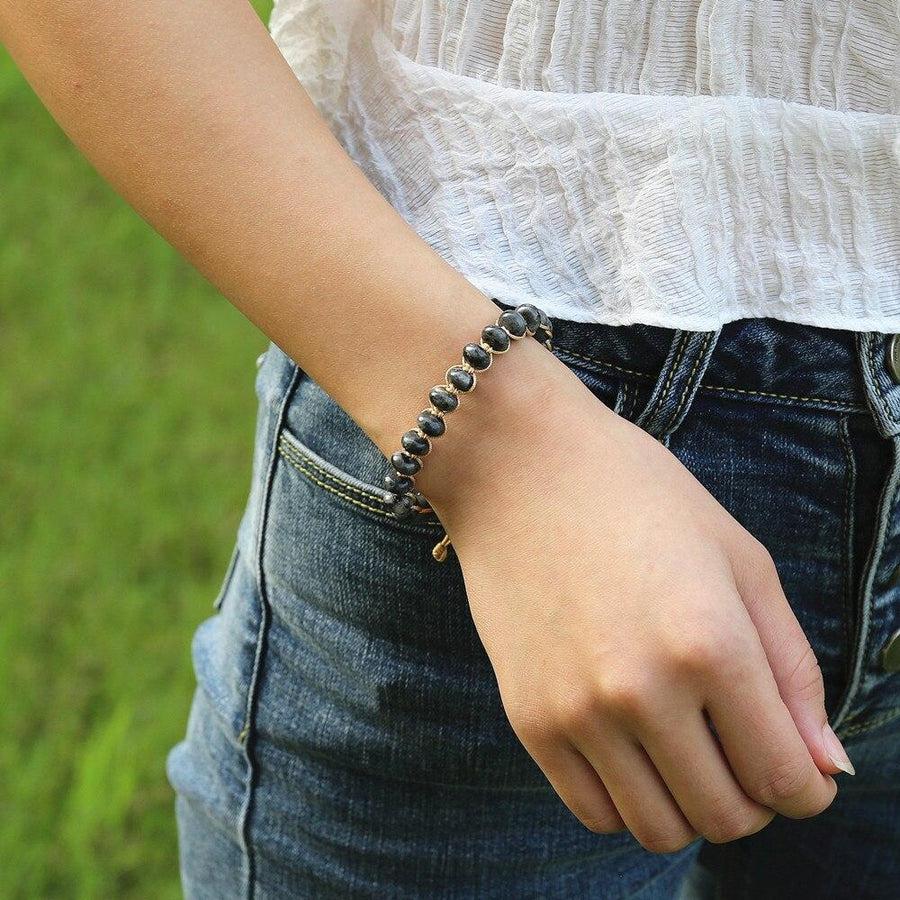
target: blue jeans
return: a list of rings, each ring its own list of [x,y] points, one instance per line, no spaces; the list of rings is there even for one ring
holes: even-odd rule
[[[713,333],[555,322],[557,352],[599,399],[661,440],[773,555],[786,592],[822,666],[829,716],[857,768],[855,778],[840,776],[838,796],[827,812],[805,821],[778,817],[757,835],[719,846],[698,840],[677,854],[649,854],[628,834],[589,833],[567,810],[516,738],[504,715],[492,669],[469,615],[461,572],[454,554],[441,566],[430,557],[441,528],[433,517],[400,524],[387,514],[380,483],[387,467],[383,455],[324,391],[274,345],[264,354],[257,382],[260,403],[250,496],[215,612],[198,630],[192,648],[198,683],[185,740],[171,751],[167,772],[176,791],[184,889],[189,898],[669,898],[713,892],[725,898],[885,898],[897,896],[900,883],[900,679],[883,653],[900,626],[900,386],[890,372],[886,335],[828,330],[761,319],[734,322]]]

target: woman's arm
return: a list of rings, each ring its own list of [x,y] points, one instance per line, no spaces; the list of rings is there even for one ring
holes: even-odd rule
[[[766,553],[661,444],[601,405],[567,368],[533,341],[524,341],[504,360],[503,371],[485,378],[425,468],[420,485],[448,527],[463,568],[472,611],[513,726],[564,801],[589,826],[603,832],[628,827],[652,850],[674,850],[699,832],[720,841],[758,830],[778,811],[796,817],[824,810],[834,795],[835,749],[828,741],[820,673]],[[246,0],[143,0],[139,5],[102,0],[0,0],[0,35],[39,95],[79,148],[134,207],[338,401],[387,454],[464,343],[496,315],[496,307],[413,232],[342,151]],[[704,723],[705,709],[715,723],[724,756]],[[497,565],[514,558],[527,565]]]
[[[246,0],[155,0],[127,5],[111,0],[37,0],[27,3],[0,2],[0,36],[51,113],[95,166],[132,205],[247,316],[300,363],[388,451],[422,403],[423,389],[458,351],[461,336],[476,334],[497,308],[412,231],[340,147]]]

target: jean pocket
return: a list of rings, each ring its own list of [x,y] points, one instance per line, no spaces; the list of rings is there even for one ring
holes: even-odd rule
[[[349,513],[366,517],[400,531],[437,533],[441,526],[434,513],[422,513],[410,520],[400,521],[393,516],[390,507],[392,496],[383,485],[384,476],[390,471],[389,461],[349,415],[308,375],[302,371],[278,434],[276,449],[292,480],[301,479],[321,501],[336,504]],[[291,489],[290,493],[299,502],[301,496]]]

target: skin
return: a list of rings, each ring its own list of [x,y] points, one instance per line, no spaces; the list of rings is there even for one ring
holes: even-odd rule
[[[594,832],[630,830],[647,849],[674,852],[699,835],[720,843],[756,832],[777,813],[796,818],[820,814],[836,796],[835,772],[853,770],[826,720],[821,672],[784,595],[772,559],[664,446],[599,403],[563,363],[529,339],[484,372],[425,466],[418,483],[446,525],[462,567],[474,621],[493,665],[505,710],[518,736],[570,810]],[[0,37],[55,119],[98,170],[138,212],[334,397],[387,455],[463,345],[497,315],[496,307],[411,230],[340,147],[251,8],[242,0],[151,0],[125,5],[114,0],[0,0]]]

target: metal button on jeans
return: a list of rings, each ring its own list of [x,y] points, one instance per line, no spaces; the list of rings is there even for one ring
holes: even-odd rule
[[[891,376],[895,382],[900,383],[900,334],[893,334],[889,340],[887,348],[887,367]]]
[[[889,640],[882,651],[882,662],[884,670],[891,673],[900,672],[900,629],[898,629]]]

